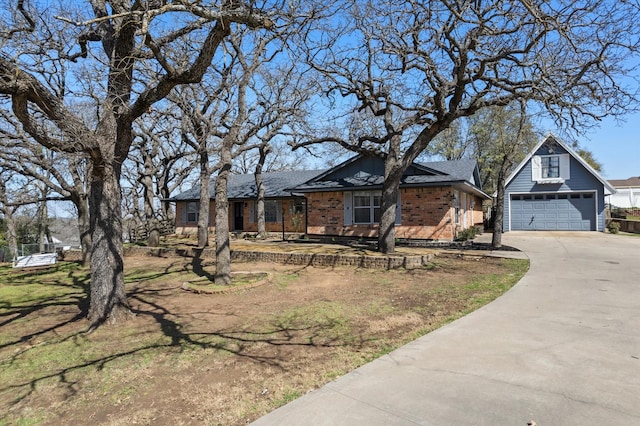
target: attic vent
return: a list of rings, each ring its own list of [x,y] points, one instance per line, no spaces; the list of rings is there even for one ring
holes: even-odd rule
[[[357,178],[366,178],[371,176],[371,174],[364,171],[360,171],[356,173],[354,177]]]

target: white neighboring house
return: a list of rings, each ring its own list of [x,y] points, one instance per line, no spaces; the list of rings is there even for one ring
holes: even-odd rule
[[[640,177],[631,177],[631,178],[620,180],[609,180],[610,185],[616,189],[616,193],[608,196],[607,202],[614,207],[625,208],[640,208]]]

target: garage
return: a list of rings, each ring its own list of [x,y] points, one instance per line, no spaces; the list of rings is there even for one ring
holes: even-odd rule
[[[593,192],[584,193],[511,194],[510,201],[510,210],[511,230],[556,230],[579,231],[596,231],[596,198]]]
[[[556,136],[550,133],[539,142],[513,171],[505,181],[503,231],[519,230],[584,231],[604,231],[606,223],[605,196],[615,193],[615,189],[595,170],[565,143]]]

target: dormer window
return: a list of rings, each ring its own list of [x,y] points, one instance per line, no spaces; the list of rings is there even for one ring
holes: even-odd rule
[[[542,179],[553,178],[560,178],[560,158],[557,154],[553,156],[546,156],[541,158],[542,174]]]
[[[554,154],[550,155],[536,155],[531,158],[532,180],[533,181],[539,184],[561,184],[570,178],[570,158],[569,154]]]

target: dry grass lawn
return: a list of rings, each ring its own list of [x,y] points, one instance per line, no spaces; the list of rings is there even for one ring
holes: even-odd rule
[[[204,285],[215,269],[210,261],[185,258],[132,257],[126,259],[126,281],[131,307],[136,316],[132,321],[84,334],[88,324],[83,316],[87,307],[88,271],[73,263],[61,263],[49,270],[17,272],[7,267],[0,267],[0,425],[18,424],[185,425],[242,425],[292,400],[401,345],[491,301],[515,284],[528,268],[528,262],[519,260],[438,257],[433,264],[421,269],[388,271],[306,267],[269,264],[234,264],[234,270],[246,272],[231,290],[200,293],[183,290],[185,281]],[[268,273],[252,280],[253,272]]]

